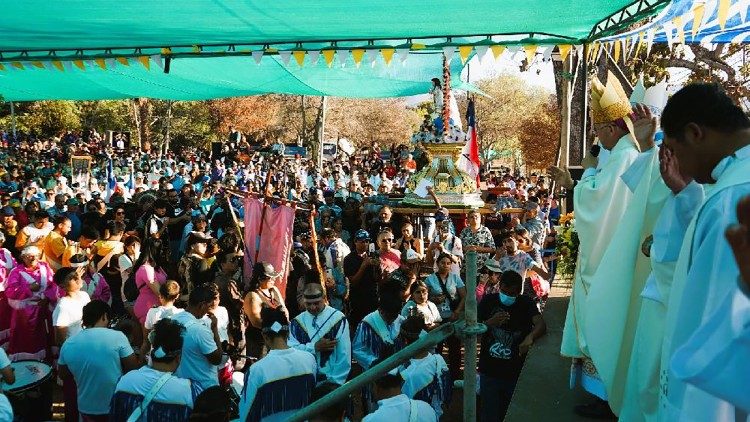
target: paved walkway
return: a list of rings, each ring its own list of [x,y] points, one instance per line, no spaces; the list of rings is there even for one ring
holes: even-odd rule
[[[570,421],[584,421],[588,420],[575,415],[572,410],[575,405],[589,402],[587,394],[579,389],[569,390],[569,373],[571,360],[560,356],[560,348],[562,333],[570,295],[570,288],[553,287],[544,314],[548,329],[546,336],[537,341],[530,352],[523,369],[509,409],[505,421],[514,422],[553,421],[557,422]]]

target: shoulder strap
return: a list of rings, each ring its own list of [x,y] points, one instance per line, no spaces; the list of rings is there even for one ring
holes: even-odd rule
[[[139,420],[155,396],[165,384],[172,375],[171,373],[166,373],[161,376],[144,397],[144,398],[140,405],[134,410],[127,420],[127,422],[135,422]]]

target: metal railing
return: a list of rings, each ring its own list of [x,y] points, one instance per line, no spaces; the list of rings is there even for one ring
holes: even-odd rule
[[[289,422],[302,422],[319,413],[342,400],[347,400],[348,397],[424,350],[433,347],[453,334],[459,334],[464,338],[465,360],[464,368],[463,399],[464,421],[471,422],[476,421],[476,392],[477,336],[482,334],[486,329],[485,325],[477,323],[477,303],[475,294],[477,281],[477,257],[475,252],[467,252],[465,256],[467,269],[465,282],[467,294],[465,302],[465,310],[464,319],[453,323],[443,325],[429,333],[385,360],[369,369],[318,400],[301,409],[290,418]]]

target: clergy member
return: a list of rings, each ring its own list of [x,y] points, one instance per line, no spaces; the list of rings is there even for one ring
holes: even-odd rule
[[[734,390],[735,395],[746,395],[747,376],[733,364],[742,363],[746,369],[746,358],[737,347],[741,333],[733,323],[737,319],[747,317],[750,312],[750,300],[745,296],[735,296],[739,271],[731,249],[724,237],[724,229],[738,221],[734,212],[741,198],[750,194],[750,120],[718,84],[694,84],[681,89],[669,100],[662,117],[662,126],[665,136],[664,144],[673,151],[684,174],[703,184],[713,184],[686,233],[676,270],[668,303],[661,364],[659,420],[703,421],[712,420],[746,420],[747,412],[735,406],[735,402],[713,394],[686,382],[705,385],[723,385],[725,390]]]

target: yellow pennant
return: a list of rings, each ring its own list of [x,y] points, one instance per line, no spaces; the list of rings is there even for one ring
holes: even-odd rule
[[[636,46],[634,54],[634,57],[637,56],[641,48],[645,41],[645,36],[644,32],[640,32],[639,34],[639,38],[638,43]]]
[[[463,64],[465,64],[467,60],[473,49],[473,46],[469,45],[464,45],[466,46],[460,46],[458,47],[459,53],[462,63]]]
[[[22,63],[17,61],[15,62],[11,62],[11,66],[15,68],[20,70],[24,70],[25,69]]]
[[[617,62],[619,61],[621,50],[621,44],[617,39],[615,42],[614,40],[613,55],[614,61]]]
[[[425,44],[417,43],[412,43],[411,45],[411,49],[414,50],[421,50],[426,48],[426,46]]]
[[[321,53],[323,56],[326,63],[329,68],[333,66],[332,65],[336,51],[331,49],[325,49],[327,50],[322,50]]]
[[[692,30],[691,29],[692,38],[694,39],[699,30],[701,24],[704,16],[705,10],[705,3],[701,3],[696,5],[695,9],[693,11],[694,15],[693,19]]]
[[[164,55],[171,55],[172,53],[171,48],[162,48],[161,50],[161,54]]]
[[[502,54],[505,50],[507,48],[503,45],[491,45],[490,48],[492,52],[495,59],[497,60]]]
[[[4,64],[0,63],[0,71],[5,71],[5,69],[6,69]]]
[[[144,67],[146,70],[150,70],[150,60],[149,56],[141,56],[137,57],[137,59]]]
[[[685,35],[683,23],[682,18],[681,16],[677,16],[672,21],[677,30],[677,33],[680,44],[685,44]]]
[[[116,61],[125,66],[129,66],[129,61],[127,57],[118,57],[117,56]]]
[[[73,62],[75,66],[82,70],[85,70],[85,65],[83,61],[84,60],[74,60]]]
[[[592,62],[596,62],[598,56],[600,45],[600,43],[595,43],[591,46],[590,50],[590,54],[589,61]]]
[[[720,27],[723,31],[725,29],[727,18],[728,20],[729,9],[731,5],[731,0],[719,0],[719,4],[718,9],[717,16]]]
[[[365,51],[365,49],[352,49],[351,51],[352,57],[354,61],[356,66],[359,67],[364,57]]]
[[[40,61],[34,61],[32,62],[31,62],[33,66],[42,69],[44,69],[44,64]]]
[[[391,62],[395,52],[395,49],[391,48],[385,48],[387,49],[382,49],[380,50],[384,60],[385,64],[389,66]]]
[[[525,44],[524,49],[526,56],[528,65],[531,65],[535,57],[537,49],[537,45],[526,45]]]
[[[58,60],[56,60],[52,62],[52,64],[53,66],[60,71],[64,71],[64,66],[62,62]]]
[[[303,66],[306,53],[306,51],[302,50],[296,50],[292,52],[293,56],[298,65],[301,67]]]
[[[566,60],[571,50],[572,46],[567,44],[562,44],[557,46],[559,50],[560,55],[563,62]]]
[[[103,58],[99,58],[95,59],[96,64],[101,68],[101,69],[106,70],[106,60]]]

